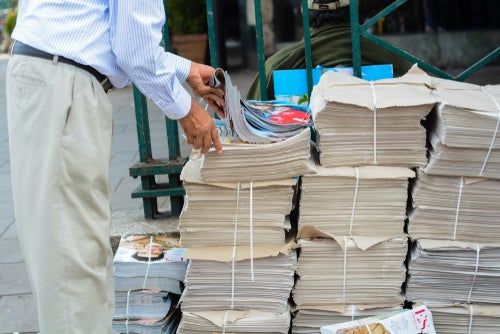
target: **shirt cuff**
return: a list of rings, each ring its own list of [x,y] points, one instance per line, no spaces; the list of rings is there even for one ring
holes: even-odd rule
[[[177,96],[174,100],[175,102],[167,105],[161,106],[161,109],[166,116],[171,119],[180,119],[186,116],[189,112],[191,108],[192,100],[191,96],[181,85],[179,92]]]
[[[181,83],[185,82],[188,78],[191,67],[191,61],[187,59],[174,54],[169,52],[167,52],[167,60],[176,70],[176,75],[178,79]]]

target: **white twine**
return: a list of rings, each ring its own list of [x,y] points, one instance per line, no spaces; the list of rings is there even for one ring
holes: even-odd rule
[[[492,100],[496,107],[498,112],[497,117],[497,121],[494,133],[492,137],[490,145],[486,156],[484,160],[480,171],[479,176],[483,176],[486,165],[490,157],[497,135],[500,123],[500,105],[494,96],[490,93],[483,87],[481,87],[482,91]]]
[[[232,263],[232,268],[231,289],[231,309],[235,308],[234,307],[235,284],[235,258],[236,254],[237,236],[238,215],[239,209],[239,203],[240,191],[241,183],[238,183],[237,189],[236,200],[236,207],[234,223],[233,242]]]
[[[464,183],[464,177],[461,177],[460,183],[458,196],[456,208],[456,212],[454,226],[453,236],[453,240],[456,240],[456,237],[458,225],[458,221],[461,203],[462,191],[463,191]]]
[[[127,294],[126,303],[126,310],[125,314],[126,318],[125,326],[126,328],[126,334],[129,334],[129,329],[128,325],[129,319],[129,304],[130,294],[131,290],[128,290]]]
[[[150,239],[148,255],[148,260],[147,267],[143,283],[143,285],[142,289],[145,289],[149,273],[150,269],[151,261],[151,256],[153,240],[153,236],[151,236]]]
[[[372,334],[372,332],[368,324],[365,324],[365,325],[368,330],[369,334]]]
[[[223,321],[222,334],[225,334],[226,330],[227,323],[227,319],[229,311],[229,310],[225,312],[224,320]]]
[[[355,174],[356,180],[354,194],[352,207],[350,223],[349,230],[349,235],[352,235],[352,230],[354,219],[355,212],[357,199],[359,183],[359,171],[357,167],[355,167]]]
[[[356,305],[353,304],[349,306],[349,308],[351,312],[351,321],[354,321],[355,319],[355,310],[357,309]]]
[[[254,281],[254,259],[253,238],[253,182],[251,179],[250,184],[250,210],[249,215],[250,219],[249,223],[250,227],[250,253],[251,273],[251,279],[253,283]]]
[[[473,315],[473,306],[472,304],[468,306],[470,306],[470,314],[468,330],[468,334],[471,334],[472,332]]]
[[[343,290],[342,299],[343,303],[345,303],[346,297],[346,280],[347,254],[347,238],[348,237],[344,236],[344,253],[343,272]]]
[[[373,114],[374,112],[373,119],[373,163],[377,165],[377,109],[376,105],[377,103],[375,91],[374,84],[373,82],[370,82],[373,98],[374,107]]]
[[[480,252],[480,248],[478,244],[476,244],[476,260],[475,271],[473,277],[473,278],[468,295],[467,303],[470,303],[472,293],[475,281],[477,276],[479,265]]]

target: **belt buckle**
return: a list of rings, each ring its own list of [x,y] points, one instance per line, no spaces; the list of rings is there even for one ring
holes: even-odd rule
[[[113,86],[110,81],[108,77],[107,77],[99,83],[101,84],[101,85],[105,92],[106,93],[107,93],[113,89]]]

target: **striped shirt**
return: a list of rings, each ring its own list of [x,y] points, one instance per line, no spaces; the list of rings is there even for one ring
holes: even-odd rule
[[[118,88],[123,88],[132,81],[144,94],[156,103],[169,118],[176,119],[184,117],[189,111],[191,104],[191,97],[181,84],[187,79],[191,65],[189,60],[164,51],[159,44],[162,37],[161,33],[165,18],[162,0],[20,0],[18,19],[13,35],[13,39],[43,51],[70,59],[82,64],[91,66],[108,77],[113,85]]]

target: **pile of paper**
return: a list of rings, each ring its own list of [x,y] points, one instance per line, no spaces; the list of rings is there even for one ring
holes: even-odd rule
[[[265,144],[227,143],[223,145],[223,154],[217,154],[213,149],[202,157],[201,176],[205,182],[239,182],[262,181],[286,179],[298,176],[309,172],[308,163],[310,156],[310,130],[307,128],[296,135],[280,142]]]
[[[179,238],[175,236],[162,235],[160,236],[131,236],[121,239],[120,243],[114,258],[114,269],[115,291],[120,292],[126,292],[130,290],[142,289],[146,289],[167,291],[177,294],[181,294],[181,283],[184,279],[187,264],[184,258],[185,249],[179,248]]]
[[[409,278],[407,284],[407,300],[426,303],[443,303],[447,304],[462,303],[498,303],[500,299],[500,243],[494,244],[482,244],[453,241],[419,239],[411,252],[411,260],[409,264]]]
[[[230,77],[227,72],[217,68],[211,81],[211,86],[224,89],[225,93],[225,103],[224,107],[225,115],[224,122],[227,126],[227,128],[233,130],[237,138],[249,143],[269,143],[283,140],[298,134],[310,125],[310,114],[307,108],[296,105],[285,104],[278,101],[243,101],[237,87],[232,84]]]
[[[203,181],[200,174],[200,160],[189,160],[185,166],[181,175],[186,193],[186,199],[179,221],[179,229],[181,233],[181,242],[184,247],[193,247],[232,245],[249,245],[252,239],[259,243],[281,245],[285,244],[285,230],[290,229],[290,223],[285,217],[290,213],[296,180],[292,179],[250,183],[216,183],[210,184]]]
[[[186,255],[190,260],[186,275],[185,288],[182,300],[182,310],[189,312],[239,310],[257,310],[275,313],[282,313],[288,311],[288,299],[294,283],[294,275],[296,264],[296,253],[292,249],[295,243],[291,242],[283,246],[270,245],[238,246],[230,247],[192,248],[188,249]]]
[[[404,298],[401,294],[401,288],[406,276],[405,260],[408,246],[406,237],[362,237],[358,236],[336,237],[322,232],[312,226],[302,226],[299,232],[299,245],[301,249],[297,269],[299,277],[293,293],[294,301],[298,308],[337,304],[375,304],[396,305],[402,303]]]
[[[293,319],[292,330],[292,334],[319,334],[321,327],[333,324],[342,323],[359,319],[393,312],[401,309],[401,306],[396,307],[365,305],[333,305],[330,307],[325,307],[321,309],[299,309],[295,314]]]
[[[431,78],[415,66],[405,75],[399,78],[381,80],[370,82],[340,73],[328,72],[321,77],[319,84],[314,87],[311,97],[311,106],[315,127],[318,133],[321,166],[327,167],[346,166],[356,166],[370,164],[411,167],[422,166],[426,163],[426,134],[421,122],[435,105],[436,98],[431,95],[428,86]]]
[[[144,319],[155,320],[157,321],[163,319],[175,304],[175,297],[166,292],[149,290],[134,290],[136,291],[120,292],[115,292],[115,310],[114,319]]]
[[[153,334],[175,334],[180,321],[181,314],[180,309],[172,308],[168,315],[161,320],[140,319],[138,320],[125,320],[127,319],[113,321],[113,330],[118,333],[130,333]]]
[[[441,239],[459,240],[484,243],[499,242],[500,230],[500,180],[478,178],[435,176],[420,172],[418,179],[413,190],[413,205],[414,209],[409,218],[410,222],[408,232],[414,238]]]
[[[365,236],[382,235],[387,236],[394,235],[399,236],[403,234],[406,213],[408,178],[414,177],[415,173],[410,169],[398,167],[367,166],[358,168],[346,167],[328,168],[316,167],[313,174],[304,175],[302,179],[302,192],[300,204],[300,224],[314,225],[324,232],[337,235],[361,235]]]
[[[442,334],[467,334],[471,333],[478,334],[485,334],[500,333],[500,306],[496,305],[492,306],[486,305],[475,305],[456,305],[429,307],[432,312],[434,323],[437,333]]]
[[[290,314],[289,309],[282,313],[277,313],[257,311],[253,310],[249,311],[244,311],[231,310],[227,311],[195,312],[197,313],[188,312],[184,312],[183,317],[178,330],[177,334],[232,333],[259,333],[282,334],[288,334],[288,330],[290,321]]]
[[[497,138],[500,120],[500,86],[488,86],[484,87],[448,80],[434,79],[433,85],[435,89],[433,93],[441,102],[435,113],[430,117],[428,128],[430,135],[431,148],[429,163],[425,170],[428,174],[433,174],[496,178],[500,178],[500,142]]]

